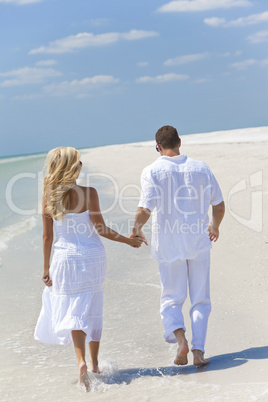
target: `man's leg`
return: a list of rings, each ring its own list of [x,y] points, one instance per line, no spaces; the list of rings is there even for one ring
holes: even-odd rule
[[[207,251],[200,254],[196,259],[188,260],[188,267],[189,289],[191,304],[190,314],[192,327],[192,350],[194,357],[194,364],[198,366],[206,364],[210,361],[203,358],[207,331],[208,319],[211,311],[210,292],[210,252]]]
[[[162,320],[165,330],[164,339],[165,337],[166,342],[174,343],[178,342],[179,347],[177,355],[174,362],[175,364],[182,365],[187,364],[187,354],[189,351],[187,342],[185,336],[185,331],[184,320],[182,312],[182,307],[187,296],[187,261],[178,260],[172,263],[159,263],[159,267],[162,289],[160,307],[160,311]]]

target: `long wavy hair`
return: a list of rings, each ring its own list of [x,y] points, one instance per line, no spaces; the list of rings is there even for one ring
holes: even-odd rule
[[[61,220],[68,211],[70,206],[70,201],[69,192],[75,185],[81,170],[82,165],[80,162],[80,155],[79,151],[71,147],[59,147],[54,149],[53,149],[48,153],[45,164],[45,175],[43,183],[43,194],[46,202],[45,211],[48,215],[57,220]]]

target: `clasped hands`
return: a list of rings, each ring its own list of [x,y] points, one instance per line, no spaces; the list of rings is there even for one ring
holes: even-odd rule
[[[148,243],[146,238],[144,234],[141,230],[136,230],[132,229],[132,232],[129,237],[130,239],[134,239],[139,240],[140,245],[133,246],[136,248],[140,248],[143,242],[144,243],[148,246]]]

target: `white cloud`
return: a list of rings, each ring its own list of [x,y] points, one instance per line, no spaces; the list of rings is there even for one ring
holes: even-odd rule
[[[248,60],[244,60],[244,61],[231,64],[231,67],[235,68],[238,70],[245,70],[249,67],[253,65],[260,66],[260,67],[264,67],[268,65],[268,59],[260,60],[250,59],[246,59]]]
[[[56,60],[51,60],[52,59],[48,60],[41,60],[35,63],[36,66],[51,66],[57,64]]]
[[[248,40],[252,43],[259,43],[268,41],[268,30],[263,30],[265,31],[260,31],[247,37]]]
[[[64,96],[76,96],[77,98],[81,98],[87,96],[89,92],[95,88],[99,88],[104,86],[118,83],[119,79],[114,78],[113,76],[107,75],[98,75],[91,77],[87,77],[81,80],[65,81],[64,82],[51,84],[44,87],[44,91],[47,95],[59,97]]]
[[[268,21],[268,11],[266,11],[262,13],[249,15],[248,17],[243,17],[236,19],[238,20],[229,21],[227,24],[227,26],[246,26],[253,25]]]
[[[154,31],[132,30],[126,33],[119,33],[115,32],[95,35],[91,33],[81,33],[63,38],[52,42],[50,42],[48,46],[43,46],[36,49],[32,49],[28,54],[38,54],[42,53],[49,54],[56,54],[67,53],[75,51],[84,48],[94,46],[102,46],[111,44],[119,41],[120,40],[125,40],[127,41],[144,39],[145,38],[154,37],[158,35],[158,33]]]
[[[150,37],[154,37],[159,35],[157,32],[153,31],[136,30],[132,30],[126,33],[121,33],[117,35],[119,35],[119,39],[128,40],[138,40]]]
[[[247,0],[181,0],[177,1],[172,1],[164,5],[157,9],[158,12],[191,12],[211,10],[218,9],[223,9],[235,7],[243,7],[252,5],[251,1]]]
[[[172,73],[169,74],[159,75],[155,77],[146,76],[140,77],[135,81],[138,83],[164,83],[168,82],[185,80],[189,79],[189,76],[187,75],[183,75]]]
[[[22,5],[28,4],[35,3],[42,1],[43,0],[0,0],[0,3],[8,3]]]
[[[163,64],[166,66],[170,66],[186,64],[186,63],[193,62],[204,59],[209,57],[209,53],[206,52],[206,53],[193,54],[180,56],[166,60]]]
[[[149,65],[149,63],[147,62],[138,62],[137,65],[139,67],[145,67]]]
[[[245,70],[249,67],[256,64],[258,62],[254,59],[248,59],[240,62],[238,62],[231,64],[231,67],[236,68],[238,70]]]
[[[204,23],[208,25],[213,27],[217,27],[225,24],[226,22],[227,21],[223,18],[213,17],[209,18],[204,19]]]
[[[215,17],[209,18],[204,19],[204,23],[210,26],[216,27],[220,26],[227,27],[246,26],[253,25],[268,21],[268,11],[265,11],[265,12],[257,14],[253,14],[246,17],[242,17],[228,22],[223,18],[219,18]]]
[[[6,77],[10,78],[0,83],[0,86],[8,87],[9,86],[14,86],[30,84],[36,84],[44,82],[45,78],[57,77],[62,75],[62,73],[53,69],[48,68],[48,69],[25,67],[18,69],[3,73],[0,73],[0,77]]]

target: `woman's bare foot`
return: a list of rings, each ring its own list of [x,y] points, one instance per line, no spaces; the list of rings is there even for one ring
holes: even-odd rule
[[[209,359],[205,359],[204,356],[203,352],[200,350],[193,350],[192,353],[193,351],[194,362],[193,360],[194,365],[198,367],[201,366],[207,365],[210,362]]]
[[[102,372],[100,371],[98,366],[95,367],[92,367],[91,370],[92,373],[100,374]]]
[[[98,363],[97,361],[94,363],[91,362],[91,372],[93,373],[100,374],[101,372],[99,369]]]
[[[189,353],[189,349],[187,341],[185,340],[178,348],[177,355],[174,361],[174,364],[179,365],[187,365],[188,363],[188,359],[187,354]]]
[[[85,387],[86,391],[89,391],[90,389],[90,383],[88,374],[87,370],[87,366],[85,362],[83,363],[81,363],[79,367],[79,384]]]

